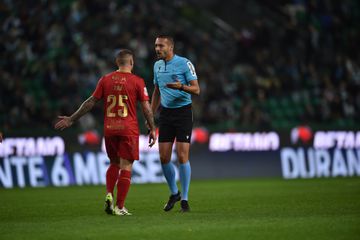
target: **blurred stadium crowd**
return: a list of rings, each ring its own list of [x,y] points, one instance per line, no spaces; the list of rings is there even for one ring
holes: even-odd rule
[[[5,0],[0,3],[1,20],[0,101],[1,123],[4,130],[27,128],[50,128],[57,115],[71,114],[92,92],[100,76],[115,69],[114,54],[119,48],[130,48],[136,53],[136,73],[144,78],[151,94],[152,90],[152,68],[155,58],[153,46],[156,34],[165,32],[173,34],[176,42],[176,52],[187,57],[195,64],[202,92],[201,96],[194,98],[196,125],[204,126],[213,131],[287,129],[302,124],[317,128],[350,128],[359,127],[360,109],[360,53],[359,49],[360,31],[360,4],[356,1],[307,1],[303,0],[283,1],[270,5],[260,1],[241,1],[241,6],[234,3],[222,7],[224,13],[212,11],[190,1],[138,1],[132,0],[102,1],[68,0],[17,1]],[[90,128],[101,119],[101,106],[82,120],[82,126]],[[241,15],[240,19],[221,21],[223,13]]]

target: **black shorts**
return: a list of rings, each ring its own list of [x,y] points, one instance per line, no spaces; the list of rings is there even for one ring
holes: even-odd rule
[[[192,130],[193,124],[193,117],[191,104],[178,108],[166,108],[162,107],[160,114],[159,123],[159,142],[173,142],[176,137],[176,142],[186,142],[190,143],[191,139]]]

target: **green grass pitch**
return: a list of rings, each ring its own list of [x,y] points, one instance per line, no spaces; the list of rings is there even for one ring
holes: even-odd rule
[[[254,179],[207,181],[192,181],[190,194],[192,212],[183,214],[179,212],[179,204],[170,212],[164,212],[162,208],[168,196],[167,186],[163,184],[132,185],[125,205],[134,216],[108,216],[103,210],[105,186],[50,188],[0,190],[0,239],[100,239],[155,239],[159,240],[188,239],[215,239],[219,240],[246,239],[360,239],[360,178],[342,178],[338,179],[285,180],[279,179]]]

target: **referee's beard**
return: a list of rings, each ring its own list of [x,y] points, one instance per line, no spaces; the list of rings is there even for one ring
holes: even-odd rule
[[[157,53],[157,59],[160,60],[165,60],[166,59],[165,56],[164,56],[161,54]]]
[[[162,60],[166,61],[166,59],[168,56],[169,55],[167,51],[157,51],[156,53],[158,60]]]

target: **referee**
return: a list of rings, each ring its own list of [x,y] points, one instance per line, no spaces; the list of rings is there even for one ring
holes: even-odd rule
[[[155,88],[152,96],[151,107],[154,113],[155,113],[161,103],[161,109],[159,123],[159,151],[162,169],[171,193],[169,199],[164,208],[165,212],[171,210],[176,202],[181,200],[181,212],[186,212],[191,211],[188,202],[188,194],[191,176],[191,168],[189,160],[189,153],[193,122],[191,94],[199,95],[200,91],[194,66],[188,59],[174,54],[174,41],[172,37],[167,35],[160,35],[156,38],[155,45],[155,49],[158,60],[154,65],[154,82]],[[179,163],[179,168],[181,188],[181,193],[178,189],[175,178],[175,166],[170,162],[175,137],[176,139],[176,150]]]

